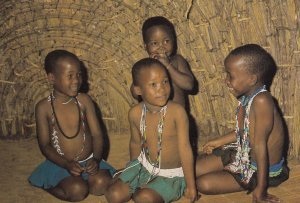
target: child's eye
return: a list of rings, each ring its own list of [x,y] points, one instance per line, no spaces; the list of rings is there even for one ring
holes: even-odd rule
[[[156,83],[151,83],[150,86],[154,88],[157,86]]]
[[[168,78],[167,80],[166,78],[163,82],[164,85],[168,84],[169,82]]]
[[[166,39],[164,42],[164,44],[168,44],[172,41],[170,39]]]
[[[149,43],[151,47],[152,46],[157,46],[159,44],[157,42],[153,41]]]

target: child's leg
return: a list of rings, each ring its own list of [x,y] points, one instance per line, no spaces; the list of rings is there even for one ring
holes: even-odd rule
[[[151,189],[147,188],[143,188],[136,191],[133,196],[133,199],[135,203],[163,203],[164,201],[160,195],[155,191]]]
[[[69,201],[80,201],[86,198],[89,192],[87,183],[79,176],[77,177],[71,176],[64,178],[56,187],[45,190],[47,191],[54,196],[62,200]]]
[[[105,196],[108,202],[113,203],[118,203],[127,202],[131,199],[131,195],[129,185],[128,183],[124,183],[123,181],[118,178],[117,178],[113,180],[113,182],[107,189]]]
[[[90,194],[97,195],[103,195],[106,191],[107,188],[110,183],[111,179],[112,179],[110,174],[108,170],[99,169],[98,173],[94,175],[89,175],[88,181],[89,189]]]
[[[215,171],[217,172],[213,172],[202,175],[201,176],[197,178],[196,182],[198,191],[201,193],[206,194],[222,194],[227,193],[236,192],[244,190],[237,182],[232,175],[225,171]]]
[[[204,155],[196,159],[196,177],[198,177],[204,174],[206,174],[212,172],[219,171],[223,170],[224,167],[220,156],[217,156],[213,154],[209,154],[211,155]]]

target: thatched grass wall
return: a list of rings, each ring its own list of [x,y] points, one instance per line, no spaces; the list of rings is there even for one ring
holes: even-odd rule
[[[143,48],[141,33],[141,26],[144,20],[150,16],[161,15],[165,16],[173,22],[177,30],[179,53],[186,57],[199,84],[199,93],[190,96],[192,113],[196,119],[201,138],[207,139],[211,136],[221,135],[234,126],[234,109],[237,101],[229,93],[224,83],[223,60],[230,50],[245,43],[258,43],[268,50],[276,59],[279,69],[271,87],[272,93],[279,103],[289,130],[290,143],[290,156],[299,157],[300,139],[300,42],[299,34],[300,6],[299,0],[231,0],[227,1],[219,0],[79,0],[38,0],[32,1],[0,0],[0,116],[0,134],[2,139],[13,138],[17,139],[28,136],[34,136],[34,105],[42,98],[48,95],[50,90],[43,68],[43,60],[47,53],[55,49],[66,49],[75,53],[82,59],[88,71],[89,93],[101,109],[104,121],[108,130],[120,132],[128,129],[127,112],[131,105],[135,103],[129,92],[131,81],[130,71],[132,64],[140,58],[147,56]]]

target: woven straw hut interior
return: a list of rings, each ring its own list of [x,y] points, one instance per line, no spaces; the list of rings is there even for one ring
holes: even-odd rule
[[[267,50],[275,59],[278,66],[278,70],[271,87],[271,92],[277,101],[282,112],[287,126],[290,143],[289,152],[290,157],[298,157],[300,146],[300,37],[300,3],[296,0],[271,1],[267,0],[230,0],[226,1],[218,0],[77,0],[24,0],[20,1],[12,0],[1,0],[0,5],[0,101],[0,139],[22,139],[35,136],[34,106],[41,99],[49,94],[51,90],[43,67],[44,59],[47,53],[55,49],[66,49],[76,54],[83,62],[87,69],[89,94],[100,108],[102,117],[108,132],[116,132],[120,134],[128,129],[127,113],[130,107],[137,102],[133,98],[130,93],[131,77],[131,66],[138,60],[147,56],[142,40],[141,27],[144,20],[152,16],[162,15],[168,18],[176,28],[178,44],[178,52],[186,58],[197,81],[199,88],[197,92],[189,96],[192,114],[196,121],[200,139],[206,140],[223,134],[234,127],[234,114],[237,101],[229,92],[224,82],[224,68],[223,61],[227,54],[235,47],[249,43],[257,43]]]

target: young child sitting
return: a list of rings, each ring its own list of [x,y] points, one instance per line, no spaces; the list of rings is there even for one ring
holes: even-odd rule
[[[68,201],[78,201],[82,200],[90,193],[96,195],[100,195],[104,193],[108,185],[115,170],[102,159],[103,141],[102,132],[95,111],[94,105],[90,97],[86,94],[79,94],[78,91],[82,82],[80,61],[74,54],[64,50],[56,50],[49,53],[45,59],[45,69],[49,80],[53,87],[53,92],[47,97],[38,102],[35,109],[37,136],[40,149],[46,160],[37,167],[29,178],[30,183],[47,191],[51,194],[60,199]]]
[[[274,60],[271,55],[258,45],[254,44],[247,44],[233,50],[225,59],[225,69],[227,74],[226,83],[230,91],[239,101],[236,113],[236,130],[224,136],[204,144],[203,151],[210,155],[198,158],[196,166],[197,188],[201,193],[208,194],[217,194],[233,192],[245,190],[252,191],[253,202],[259,202],[263,201],[272,202],[279,202],[278,198],[267,193],[267,186],[277,186],[288,178],[288,169],[284,162],[283,154],[284,138],[284,132],[283,121],[271,95],[266,89],[266,85],[270,80],[269,76],[276,72],[276,65]]]
[[[161,16],[158,16],[147,19],[143,24],[142,29],[142,33],[145,50],[148,52],[149,57],[157,59],[167,68],[171,81],[172,91],[170,99],[186,107],[187,97],[187,91],[191,91],[194,87],[194,77],[189,67],[187,62],[181,55],[177,54],[177,39],[175,29],[172,23],[167,19]],[[134,91],[133,84],[131,87],[131,92],[134,98],[138,99],[138,95]]]
[[[132,71],[133,83],[135,92],[142,97],[143,101],[131,108],[129,112],[129,120],[131,132],[130,147],[130,162],[120,175],[108,189],[105,195],[108,201],[112,203],[129,201],[131,197],[136,202],[170,202],[179,199],[183,194],[193,202],[196,198],[196,189],[194,173],[194,161],[191,148],[188,137],[188,118],[185,109],[179,104],[168,100],[170,93],[170,86],[167,71],[164,65],[158,60],[151,58],[145,58],[134,64]]]

